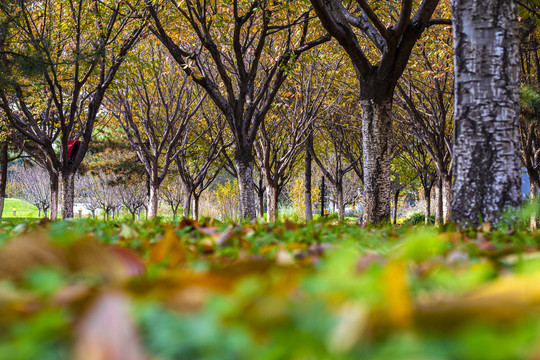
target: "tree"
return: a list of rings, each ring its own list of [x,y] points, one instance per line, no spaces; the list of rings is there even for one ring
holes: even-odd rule
[[[49,189],[49,185],[47,179],[47,172],[39,166],[33,165],[31,166],[27,166],[19,167],[15,173],[14,171],[14,177],[13,181],[17,183],[19,188],[19,197],[32,204],[38,208],[38,217],[41,217],[41,211],[43,211],[43,216],[47,217],[48,210],[51,206]]]
[[[234,161],[238,178],[241,212],[244,219],[255,219],[256,215],[253,186],[254,146],[260,126],[271,107],[278,92],[292,67],[302,53],[329,40],[329,36],[316,36],[312,41],[308,38],[311,33],[320,33],[311,26],[310,8],[303,3],[285,3],[262,0],[249,1],[235,0],[228,2],[208,2],[201,0],[171,1],[172,6],[161,6],[161,2],[147,0],[148,10],[152,18],[152,32],[166,47],[174,58],[195,83],[204,88],[223,115],[234,137],[235,146]],[[180,23],[170,15],[174,10],[180,15]],[[159,13],[160,7],[166,11]]]
[[[453,7],[456,94],[455,95],[455,140],[453,154],[454,170],[453,197],[451,205],[453,220],[463,225],[477,226],[481,222],[496,223],[505,207],[519,205],[521,198],[520,187],[519,140],[518,128],[519,112],[519,44],[517,14],[517,6],[515,1],[486,0],[481,3],[468,0],[455,0]]]
[[[135,220],[136,215],[140,213],[141,210],[147,202],[147,190],[146,185],[144,181],[136,181],[138,182],[120,183],[117,189],[122,205],[128,210],[132,217],[132,220]]]
[[[346,8],[340,0],[310,0],[325,29],[339,42],[351,60],[360,84],[360,105],[362,112],[364,211],[364,222],[373,223],[388,222],[390,217],[390,177],[392,121],[391,114],[394,91],[398,81],[406,67],[413,48],[425,29],[432,25],[450,22],[445,19],[431,19],[440,0],[423,0],[417,7],[413,15],[414,0],[401,0],[401,6],[396,7],[385,1],[373,1],[371,7],[366,0],[356,0],[357,8]],[[357,29],[363,33],[363,37],[357,36],[353,29]],[[363,44],[364,39],[368,40],[370,44]],[[385,21],[394,23],[386,26]],[[375,12],[379,8],[380,16]]]
[[[189,145],[188,129],[193,125],[191,121],[197,113],[204,100],[204,95],[191,83],[186,75],[176,69],[176,63],[159,46],[149,45],[142,48],[128,68],[130,74],[125,76],[126,83],[122,85],[117,85],[113,94],[109,97],[107,104],[122,127],[129,142],[137,154],[144,167],[149,182],[148,217],[153,218],[158,214],[159,188],[166,176],[170,166],[176,159]]]
[[[0,84],[0,104],[10,124],[27,139],[33,142],[40,157],[44,159],[55,177],[61,176],[63,195],[62,218],[73,218],[74,187],[75,174],[84,158],[93,135],[96,121],[106,92],[113,81],[130,49],[137,43],[146,26],[138,14],[137,5],[124,2],[109,2],[85,0],[67,1],[22,1],[8,0],[0,3],[0,20],[5,25],[0,41],[0,59],[3,69]],[[73,156],[68,154],[68,144],[71,140],[80,140],[79,151]]]

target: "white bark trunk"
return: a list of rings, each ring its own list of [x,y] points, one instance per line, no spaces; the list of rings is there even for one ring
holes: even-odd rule
[[[517,206],[520,202],[520,177],[518,125],[519,111],[519,47],[517,15],[517,7],[514,0],[484,0],[480,1],[462,0],[454,0],[452,13],[453,21],[455,56],[455,113],[454,174],[452,208],[452,219],[463,225],[478,226],[480,222],[496,223],[505,206]]]
[[[67,171],[62,174],[62,219],[70,219],[74,217],[74,184],[75,176],[74,172]]]
[[[390,221],[390,160],[392,124],[391,116],[392,104],[389,100],[383,101],[361,100],[362,114],[362,126],[363,144],[364,198],[363,202],[364,206],[364,223],[371,223],[375,224]]]
[[[276,222],[278,210],[277,209],[277,203],[278,199],[277,192],[277,188],[272,186],[272,185],[267,183],[266,187],[267,199],[267,222]]]
[[[58,201],[59,195],[59,178],[57,173],[51,173],[49,174],[50,180],[50,208],[51,206],[50,215],[50,219],[53,220],[57,220],[58,216]]]
[[[256,213],[253,178],[253,171],[254,161],[252,160],[241,159],[235,158],[235,166],[238,176],[238,180],[240,203],[240,209],[242,218],[247,220],[256,219]]]
[[[443,221],[445,224],[449,222],[451,215],[451,208],[452,190],[451,188],[452,186],[450,177],[447,177],[443,179]]]
[[[537,212],[538,206],[536,203],[538,199],[538,187],[536,183],[529,178],[530,182],[530,200],[531,204],[533,204],[535,211],[531,214],[530,225],[531,230],[534,230],[538,228],[538,216]]]
[[[155,218],[158,214],[159,192],[159,185],[154,184],[150,184],[150,191],[148,205],[148,218],[151,219]]]

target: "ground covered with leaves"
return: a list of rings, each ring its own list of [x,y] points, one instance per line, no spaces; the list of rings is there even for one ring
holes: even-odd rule
[[[3,222],[0,232],[0,359],[75,359],[79,360],[202,359],[540,359],[540,232],[510,230],[492,231],[487,225],[480,229],[462,230],[405,227],[380,230],[363,228],[355,224],[312,223],[305,225],[287,223],[275,225],[253,224],[247,225],[186,221],[170,224],[157,221],[144,223],[107,223],[82,221],[66,222]]]

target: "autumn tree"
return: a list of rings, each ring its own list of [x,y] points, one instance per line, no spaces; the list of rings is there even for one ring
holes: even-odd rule
[[[191,121],[198,111],[204,99],[204,95],[192,84],[184,73],[177,70],[175,61],[158,45],[145,45],[140,47],[135,55],[129,63],[127,68],[128,74],[123,75],[124,83],[116,85],[114,90],[108,98],[107,106],[117,119],[124,131],[129,143],[135,151],[143,165],[149,182],[148,217],[152,218],[157,216],[160,185],[164,180],[171,165],[181,153],[189,145],[188,129],[193,125]]]
[[[191,79],[205,90],[225,118],[234,138],[235,146],[234,161],[237,173],[242,217],[247,219],[256,217],[253,187],[254,145],[261,124],[269,111],[280,88],[294,64],[304,52],[329,40],[329,36],[319,36],[320,31],[312,26],[311,8],[303,1],[287,2],[233,0],[229,2],[208,2],[201,0],[180,1],[146,1],[152,20],[151,30],[166,47],[177,62]]]
[[[455,65],[455,125],[453,158],[454,168],[453,196],[451,205],[452,219],[464,225],[476,226],[482,222],[496,223],[505,207],[517,205],[521,202],[518,123],[519,117],[519,45],[517,11],[517,3],[513,0],[502,1],[494,0],[486,0],[481,3],[469,0],[455,0],[453,6]]]
[[[72,1],[10,1],[0,3],[0,21],[5,24],[0,43],[0,58],[3,68],[0,90],[0,106],[5,113],[10,124],[37,147],[37,151],[51,169],[55,176],[61,175],[63,195],[62,217],[73,218],[74,187],[75,174],[84,158],[92,138],[96,121],[105,95],[131,48],[138,42],[147,22],[140,20],[136,3],[82,0]],[[68,155],[68,144],[70,140],[80,140],[80,148],[76,154]]]
[[[435,24],[448,23],[447,19],[432,18],[440,0],[424,0],[419,3],[412,0],[401,0],[397,7],[394,2],[376,1],[357,0],[349,3],[347,8],[340,0],[310,0],[324,27],[341,45],[351,60],[360,86],[360,106],[362,111],[364,212],[364,221],[370,223],[388,222],[390,217],[390,153],[392,129],[392,106],[394,91],[398,81],[406,67],[413,48],[425,29]],[[361,35],[357,34],[355,30],[359,31]]]

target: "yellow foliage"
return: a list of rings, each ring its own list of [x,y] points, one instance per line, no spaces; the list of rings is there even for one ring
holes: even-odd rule
[[[304,178],[297,178],[294,182],[291,191],[290,198],[292,202],[294,209],[300,214],[305,214],[305,205],[304,198],[305,194],[304,189]],[[311,197],[312,203],[315,203],[320,197],[320,188],[316,185],[312,184],[312,188]]]

